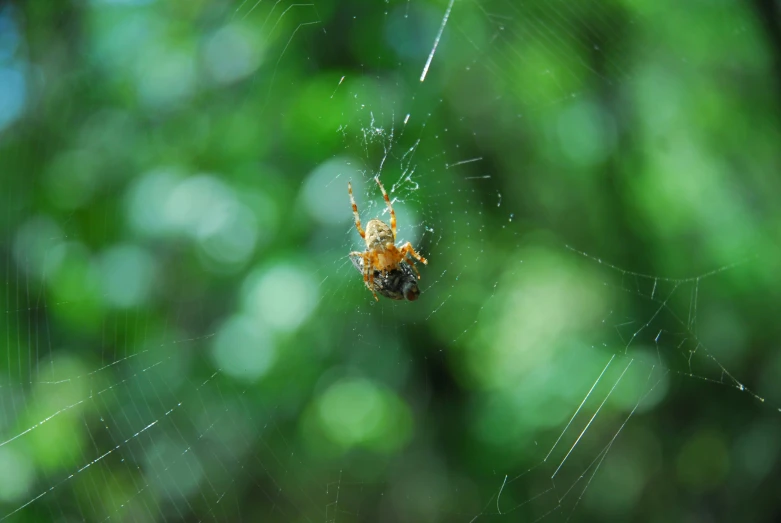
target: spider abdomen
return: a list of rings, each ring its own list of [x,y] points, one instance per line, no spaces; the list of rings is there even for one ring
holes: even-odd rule
[[[381,221],[374,218],[367,223],[365,241],[368,249],[373,251],[380,252],[386,250],[388,244],[393,245],[395,240],[391,229],[388,225]]]

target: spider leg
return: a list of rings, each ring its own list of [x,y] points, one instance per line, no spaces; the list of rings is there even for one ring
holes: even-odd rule
[[[361,225],[360,219],[357,206],[352,191],[351,183],[348,181],[348,191],[351,203],[354,216],[355,225],[361,237],[365,239],[365,232]]]
[[[418,280],[422,278],[421,277],[413,259],[409,257],[403,258],[405,262],[406,261],[413,270],[416,275]]]
[[[375,180],[379,186],[383,195],[385,201],[389,210],[390,216],[390,224],[394,240],[395,240],[396,236],[396,218],[395,213],[392,207],[391,202],[387,193],[379,179],[379,177],[375,177]]]
[[[366,268],[367,266],[365,261],[365,278],[367,278],[367,286],[372,293],[374,297],[375,301],[379,301],[376,293],[374,289],[374,272],[373,263],[368,263],[368,271]],[[371,253],[367,253],[367,258],[371,257]]]
[[[363,265],[362,266],[362,273],[365,285],[371,290],[369,279],[370,272],[373,275],[371,268],[371,263],[369,259],[371,253],[367,252],[351,251],[348,256],[357,256],[361,257]]]
[[[427,260],[415,251],[410,242],[408,242],[402,246],[400,250],[401,259],[406,261],[414,271],[418,279],[422,278],[414,262],[413,257],[423,263],[424,265],[428,263]]]
[[[373,286],[374,274],[374,266],[371,252],[362,252],[354,251],[349,254],[349,256],[358,255],[363,261],[363,273],[364,283],[366,286],[372,293],[376,301],[379,301]]]
[[[403,258],[409,254],[425,265],[427,265],[428,261],[418,253],[415,251],[410,242],[406,242],[400,249],[401,257]]]

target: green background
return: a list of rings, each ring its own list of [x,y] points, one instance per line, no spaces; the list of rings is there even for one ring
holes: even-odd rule
[[[605,0],[597,1],[278,2],[96,0],[79,2],[13,2],[0,7],[0,311],[0,521],[278,521],[282,522],[619,521],[775,521],[778,517],[781,384],[779,250],[781,243],[781,17],[778,2]],[[346,186],[351,179],[362,219],[388,219],[373,177],[382,178],[399,220],[398,241],[410,241],[425,257],[418,302],[373,301],[347,256],[364,247],[353,226]]]

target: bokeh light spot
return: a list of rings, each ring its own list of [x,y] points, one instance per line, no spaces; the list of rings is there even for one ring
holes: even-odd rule
[[[87,436],[87,428],[83,422],[83,417],[94,405],[84,399],[89,396],[90,384],[85,380],[73,379],[88,372],[83,362],[67,353],[56,354],[45,368],[42,364],[44,380],[36,384],[30,394],[32,399],[22,421],[24,425],[30,427],[44,419],[46,430],[32,430],[24,443],[29,446],[29,456],[34,460],[36,470],[44,474],[50,474],[54,471],[67,470],[79,463]],[[57,382],[56,386],[52,387],[51,382]]]
[[[18,48],[20,39],[18,29],[13,16],[14,13],[9,4],[5,4],[0,10],[0,61],[6,61],[14,55]]]
[[[136,80],[139,96],[142,102],[154,109],[163,108],[170,108],[190,97],[195,90],[196,72],[194,60],[190,53],[152,45],[139,61]]]
[[[10,67],[0,67],[0,132],[20,117],[24,109],[27,95],[25,77],[19,69]]]
[[[355,446],[363,446],[381,451],[392,451],[400,447],[409,438],[411,431],[411,419],[407,407],[391,392],[366,379],[358,378],[348,378],[340,381],[328,388],[319,400],[317,411],[321,426],[330,440],[346,449]]]
[[[255,381],[264,375],[271,368],[276,356],[275,347],[273,341],[258,322],[246,316],[239,315],[230,318],[223,324],[214,340],[212,348],[212,356],[217,367],[227,374],[235,378],[250,382]]]
[[[140,233],[152,236],[161,236],[171,232],[174,228],[167,215],[166,204],[171,195],[182,179],[182,175],[173,169],[157,169],[142,176],[131,187],[127,196],[129,220],[134,229]]]
[[[28,458],[10,448],[4,448],[0,447],[0,501],[5,502],[13,502],[19,500],[27,495],[35,478],[35,474],[33,466]]]
[[[167,440],[157,439],[150,448],[143,455],[145,469],[151,485],[161,496],[171,499],[185,497],[195,492],[204,475],[204,470],[195,452],[187,452],[188,449],[179,448]]]
[[[245,262],[250,256],[254,250],[258,239],[258,225],[254,214],[243,204],[236,202],[226,209],[227,214],[217,230],[213,231],[210,235],[200,239],[200,245],[203,251],[213,260],[222,264],[233,265]]]
[[[203,254],[211,261],[220,265],[235,266],[248,260],[258,243],[259,229],[257,217],[248,206],[238,200],[233,189],[214,176],[204,174],[185,178],[174,170],[157,170],[149,173],[133,186],[128,195],[128,207],[130,220],[136,230],[151,236],[182,235],[195,241]]]
[[[213,234],[223,227],[229,218],[230,208],[235,202],[232,190],[216,178],[208,175],[200,175],[187,178],[179,183],[171,193],[166,203],[166,219],[170,224],[196,239],[203,239]]]
[[[116,307],[126,308],[141,305],[147,298],[154,282],[155,264],[153,257],[145,250],[134,245],[119,245],[109,249],[100,256],[99,263],[101,274],[102,288],[107,300]]]
[[[583,100],[579,100],[565,109],[559,116],[557,128],[561,151],[571,162],[579,165],[588,166],[604,160],[614,147],[616,139],[613,122],[607,114],[594,104]]]
[[[320,223],[327,225],[336,225],[345,224],[352,219],[347,187],[348,181],[352,183],[353,191],[356,196],[362,193],[364,186],[362,176],[356,168],[357,161],[346,157],[337,157],[329,160],[321,164],[309,174],[303,187],[302,196],[305,207],[311,217]]]
[[[240,25],[232,24],[221,28],[212,35],[205,44],[204,57],[208,71],[216,82],[223,84],[229,84],[246,77],[258,68],[261,60],[261,51],[257,37],[257,32],[252,32]]]
[[[62,260],[64,253],[60,247],[63,236],[61,229],[55,221],[46,216],[36,216],[26,222],[17,230],[14,245],[14,256],[18,265],[25,268],[34,275],[42,278],[56,270]]]
[[[513,387],[519,379],[548,367],[572,344],[576,344],[582,330],[596,321],[603,302],[599,287],[585,275],[576,271],[556,255],[541,249],[531,249],[522,254],[525,271],[509,277],[502,290],[486,312],[479,332],[485,343],[474,347],[470,368],[480,382],[489,387]]]
[[[291,331],[299,327],[312,314],[319,295],[317,282],[311,274],[300,268],[290,265],[279,265],[269,269],[264,272],[254,273],[247,278],[244,285],[245,305],[252,316],[256,317],[275,330],[284,331]]]
[[[366,380],[352,380],[339,383],[331,387],[321,399],[319,411],[321,419],[329,435],[349,446],[371,439],[381,426],[387,414],[383,400],[380,393],[372,383]]]

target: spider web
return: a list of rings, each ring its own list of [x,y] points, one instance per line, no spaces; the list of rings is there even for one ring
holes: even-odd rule
[[[779,423],[778,360],[764,348],[775,340],[772,233],[750,229],[745,209],[724,203],[717,188],[734,182],[721,170],[710,181],[697,162],[721,165],[676,149],[681,133],[674,102],[648,87],[711,84],[711,68],[731,67],[758,96],[765,95],[763,50],[745,7],[676,6],[673,15],[640,3],[451,1],[435,3],[387,2],[383,11],[360,4],[220,3],[184,14],[147,2],[95,2],[84,8],[91,64],[70,90],[104,81],[117,98],[57,115],[60,129],[44,131],[33,119],[64,95],[27,72],[28,114],[2,137],[2,155],[21,175],[3,178],[5,354],[0,363],[0,521],[79,520],[362,521],[506,521],[715,518],[773,520]],[[346,183],[351,180],[363,222],[389,218],[374,178],[382,179],[398,216],[398,243],[409,241],[430,263],[420,267],[422,295],[415,303],[373,300],[347,254],[364,248],[352,222]],[[685,27],[702,19],[728,52],[723,62],[710,65]],[[45,19],[7,9],[1,19],[19,34],[47,25]],[[174,44],[164,27],[172,23],[203,24],[202,40]],[[747,200],[770,189],[761,175],[769,162],[737,160],[752,175]],[[638,194],[640,224],[614,224],[624,194]],[[3,75],[41,59],[32,49],[10,45],[19,63],[4,56]],[[617,159],[651,164],[637,180],[623,180]],[[143,116],[122,110],[123,82],[131,82]],[[638,139],[626,139],[627,106],[639,107]],[[683,166],[692,169],[689,184],[666,177],[661,189],[651,181]],[[771,139],[750,144],[755,157],[776,159]],[[641,253],[635,256],[599,234],[606,229]],[[166,148],[144,147],[144,133],[159,132]],[[667,238],[669,247],[647,249],[637,237]],[[666,230],[664,214],[682,200],[688,203]],[[667,132],[672,154],[653,145]],[[740,308],[760,316],[746,326]],[[155,154],[137,159],[134,147]]]

